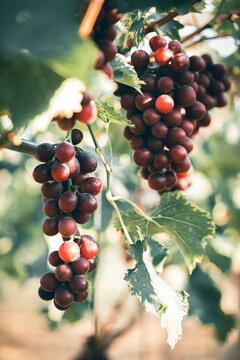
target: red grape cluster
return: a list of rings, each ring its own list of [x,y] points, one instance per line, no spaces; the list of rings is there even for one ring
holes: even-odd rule
[[[36,159],[44,163],[35,167],[33,171],[33,177],[35,181],[42,184],[41,190],[42,194],[43,212],[47,217],[42,224],[42,229],[43,233],[49,236],[53,236],[60,232],[65,243],[61,244],[58,254],[63,262],[73,262],[80,256],[89,259],[93,259],[97,255],[90,255],[93,247],[97,250],[97,245],[91,241],[91,243],[82,240],[81,236],[77,246],[76,242],[70,241],[73,236],[75,240],[79,238],[79,234],[77,224],[83,224],[89,221],[92,213],[96,212],[97,206],[97,201],[94,195],[98,195],[102,189],[102,184],[101,180],[95,177],[89,177],[88,174],[96,170],[97,166],[97,160],[91,153],[81,150],[77,145],[82,141],[83,135],[80,130],[74,129],[71,136],[72,144],[68,142],[62,142],[55,146],[48,143],[43,143],[37,146],[35,153]],[[43,290],[40,290],[44,297],[43,291],[54,291],[47,290],[46,286],[42,286]],[[82,275],[74,271],[78,276]],[[60,302],[56,300],[60,307]]]
[[[53,118],[52,121],[56,121],[59,128],[65,131],[68,131],[74,128],[76,121],[78,121],[85,124],[90,124],[94,122],[96,120],[97,116],[97,108],[89,94],[87,92],[83,92],[82,95],[82,99],[81,103],[82,109],[80,112],[74,112],[72,116],[73,117],[68,118],[64,116],[59,115]]]
[[[113,77],[113,72],[111,67],[108,63],[112,61],[115,57],[117,53],[117,48],[113,42],[115,40],[117,33],[115,28],[113,25],[117,23],[120,20],[121,16],[120,14],[117,14],[117,9],[113,9],[107,0],[103,5],[98,18],[91,35],[98,47],[98,57],[95,66],[95,68],[103,71],[111,80]]]
[[[134,150],[133,159],[136,164],[141,167],[141,176],[148,181],[149,187],[162,193],[178,189],[183,190],[190,185],[191,169],[191,163],[188,157],[193,148],[192,136],[197,133],[199,127],[210,125],[210,116],[207,111],[216,106],[220,107],[226,105],[226,100],[222,92],[230,89],[230,80],[225,76],[226,68],[221,64],[214,64],[209,55],[187,57],[183,52],[181,44],[176,40],[168,43],[162,36],[154,36],[149,43],[154,53],[151,57],[143,50],[135,51],[131,57],[131,62],[140,77],[145,83],[141,88],[143,94],[137,93],[134,89],[118,83],[118,88],[115,94],[121,97],[121,105],[127,112],[127,118],[131,121],[131,125],[124,128],[124,136],[130,143],[130,147]]]
[[[54,251],[50,253],[48,258],[49,264],[55,267],[55,271],[43,274],[40,280],[40,286],[38,290],[40,298],[47,301],[54,299],[54,304],[57,309],[64,311],[70,308],[73,301],[79,303],[84,302],[88,296],[88,280],[84,275],[95,270],[97,263],[96,256],[98,252],[98,247],[94,239],[88,235],[76,236],[73,241],[68,240],[62,243],[58,251]]]

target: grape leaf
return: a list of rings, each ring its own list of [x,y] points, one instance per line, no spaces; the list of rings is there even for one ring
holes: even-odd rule
[[[232,262],[230,257],[224,255],[217,252],[213,246],[210,242],[208,242],[205,248],[205,251],[207,256],[210,261],[211,262],[215,264],[223,273],[227,273],[230,271]]]
[[[130,283],[131,291],[132,295],[136,295],[144,306],[145,305],[147,311],[158,317],[161,317],[161,323],[162,327],[167,329],[169,345],[173,348],[182,335],[181,321],[188,311],[187,293],[176,291],[165,282],[161,278],[157,273],[154,267],[154,262],[164,262],[168,254],[167,249],[150,238],[144,235],[143,241],[137,240],[135,244],[130,245],[128,253],[135,261],[136,263],[134,268],[128,270],[124,279]]]
[[[189,314],[198,316],[202,323],[207,324],[213,324],[215,328],[216,335],[219,340],[223,342],[225,341],[229,333],[233,328],[235,324],[235,320],[234,316],[229,314],[225,314],[221,308],[221,293],[214,282],[209,275],[205,272],[199,267],[197,267],[189,278],[189,283],[187,291],[189,292]]]
[[[124,26],[125,24],[126,29],[125,29],[133,41],[133,46],[134,46],[138,47],[141,41],[143,40],[144,36],[144,26],[145,20],[142,11],[138,10],[134,10],[126,15],[126,16],[123,20]]]
[[[108,104],[107,101],[109,100],[105,97],[103,101],[98,100],[94,103],[96,104],[98,111],[98,119],[99,119],[106,123],[108,122],[112,122],[124,125],[128,125],[131,124],[131,121],[127,120],[123,110],[121,108],[117,108]]]
[[[153,7],[155,6],[159,11],[167,13],[173,9],[177,9],[179,13],[179,14],[183,14],[187,12],[188,10],[192,11],[196,11],[201,7],[203,6],[204,2],[203,0],[199,1],[193,0],[169,0],[164,2],[162,1],[156,0],[152,0],[149,4],[149,0],[139,0],[136,4],[136,0],[113,0],[112,2],[115,7],[118,8],[119,12],[129,12],[135,10],[137,6],[137,8],[144,11],[148,8]]]
[[[137,229],[139,228],[149,236],[160,233],[164,233],[168,234],[170,238],[176,242],[182,253],[189,268],[190,273],[195,268],[196,264],[200,262],[204,254],[204,238],[213,237],[215,233],[215,226],[210,214],[200,208],[196,205],[189,202],[180,192],[166,193],[161,198],[160,204],[157,209],[150,216],[146,215],[145,217],[140,215],[133,210],[130,210],[122,214],[123,220],[132,239],[136,239]],[[115,224],[117,230],[121,229],[120,221],[116,219]]]
[[[125,59],[121,56],[118,54],[112,62],[111,61],[111,66],[113,70],[114,74],[114,80],[118,82],[126,85],[132,87],[141,93],[141,84],[145,83],[139,79],[137,74],[133,67],[134,66],[129,65]]]

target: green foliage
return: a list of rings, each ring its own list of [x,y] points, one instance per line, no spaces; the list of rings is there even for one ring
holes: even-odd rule
[[[126,118],[124,110],[122,110],[122,108],[117,107],[118,103],[114,105],[114,104],[115,103],[111,104],[112,100],[111,98],[104,98],[100,101],[101,100],[97,100],[95,103],[97,107],[98,111],[98,119],[104,121],[102,122],[107,123],[111,122],[123,125],[128,125],[132,123],[128,120]]]
[[[184,14],[188,11],[192,11],[197,10],[204,5],[204,1],[184,0],[173,0],[165,1],[165,2],[157,0],[152,0],[150,4],[149,1],[145,0],[139,0],[136,5],[136,1],[132,0],[113,0],[112,2],[115,7],[117,7],[120,12],[129,12],[135,10],[137,6],[137,8],[144,11],[145,10],[151,7],[156,7],[159,11],[168,13],[169,12],[173,9],[177,9],[180,14]]]
[[[132,239],[136,239],[138,227],[142,231],[150,236],[160,233],[166,233],[171,239],[175,241],[182,253],[189,268],[190,272],[195,268],[196,264],[200,262],[204,253],[204,238],[213,237],[215,232],[214,222],[209,214],[205,211],[201,209],[194,204],[187,201],[186,197],[179,192],[163,194],[158,208],[149,216],[141,216],[133,210],[130,210],[123,214],[122,214],[124,222]],[[115,224],[118,231],[121,227],[119,221],[117,220]]]
[[[134,46],[138,47],[141,41],[143,40],[144,36],[144,30],[145,18],[143,13],[139,10],[134,10],[126,15],[123,20],[125,26],[125,30],[127,34],[129,39],[131,38],[133,42],[133,46]]]
[[[231,267],[231,263],[232,263],[230,258],[217,252],[213,245],[209,242],[207,243],[205,250],[206,254],[210,262],[214,263],[223,273],[227,273],[230,271]]]
[[[117,55],[113,61],[112,60],[111,64],[114,74],[114,80],[118,82],[126,85],[132,87],[141,93],[141,84],[143,84],[143,82],[139,79],[137,74],[133,67],[127,63],[127,62],[122,56],[118,55]]]
[[[219,290],[216,286],[214,282],[207,273],[203,271],[200,267],[197,267],[192,274],[189,279],[189,285],[187,290],[189,293],[189,306],[190,304],[189,313],[191,315],[197,315],[203,324],[213,324],[215,328],[216,335],[219,341],[223,342],[226,340],[229,333],[233,328],[235,324],[235,320],[233,315],[225,314],[221,308],[221,294]]]
[[[187,313],[188,309],[187,294],[184,292],[178,292],[173,289],[161,279],[158,275],[155,268],[157,266],[162,266],[168,254],[167,248],[157,243],[148,236],[140,234],[142,238],[141,240],[137,240],[135,244],[130,245],[128,253],[136,262],[134,269],[129,269],[125,277],[125,280],[129,281],[132,295],[136,295],[144,306],[145,305],[147,311],[161,318],[162,327],[167,329],[168,335],[168,342],[172,349],[180,338],[182,333],[181,322],[183,318]]]

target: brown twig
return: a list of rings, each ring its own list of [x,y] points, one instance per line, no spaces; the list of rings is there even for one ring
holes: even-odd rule
[[[14,143],[9,141],[0,145],[2,149],[3,148],[4,148],[18,152],[20,152],[29,155],[34,155],[35,150],[38,144],[22,139],[17,139],[19,140],[16,145]]]
[[[217,16],[215,20],[214,18],[206,24],[195,30],[195,31],[188,35],[182,38],[181,41],[183,43],[190,39],[199,34],[204,30],[208,28],[212,28],[213,23],[221,23],[228,20],[232,19],[232,17],[237,16],[240,14],[240,10],[235,10],[237,11],[232,11],[228,13]]]
[[[212,40],[222,38],[229,36],[229,34],[218,34],[218,35],[211,37],[201,37],[200,39],[193,42],[185,46],[185,50],[187,48],[189,48],[198,44],[199,43],[200,43],[206,40]]]

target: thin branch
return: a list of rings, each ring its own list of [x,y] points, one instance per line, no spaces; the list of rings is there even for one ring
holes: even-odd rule
[[[38,145],[38,144],[22,139],[18,139],[19,143],[15,144],[12,142],[7,142],[3,144],[0,145],[3,148],[23,153],[29,155],[34,155],[35,150]]]
[[[200,39],[193,42],[185,46],[185,50],[187,48],[189,48],[198,44],[204,41],[209,40],[213,40],[226,37],[230,35],[228,34],[222,34],[220,35],[221,34],[211,37],[201,37]]]

